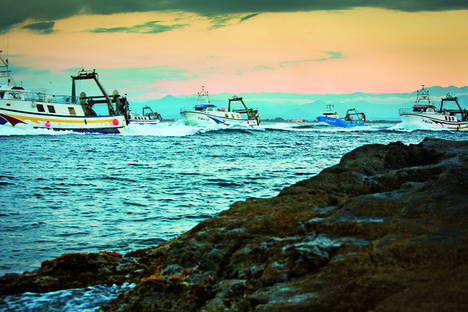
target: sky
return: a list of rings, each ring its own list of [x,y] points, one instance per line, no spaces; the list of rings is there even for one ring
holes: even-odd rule
[[[227,92],[236,94],[262,92],[274,92],[308,94],[338,94],[358,92],[381,93],[414,91],[424,84],[428,86],[466,86],[468,78],[468,1],[412,0],[291,0],[287,1],[267,0],[76,0],[1,0],[0,23],[0,48],[8,58],[16,81],[26,88],[69,94],[71,86],[70,75],[82,68],[95,69],[106,89],[116,89],[134,99],[160,98],[169,95],[195,94],[204,85],[213,94]]]

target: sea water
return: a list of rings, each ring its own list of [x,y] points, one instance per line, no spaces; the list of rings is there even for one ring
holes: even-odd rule
[[[190,229],[200,222],[229,208],[232,203],[252,197],[272,197],[285,187],[318,174],[323,169],[338,163],[343,155],[357,147],[371,143],[385,144],[398,141],[408,144],[418,144],[426,137],[456,140],[468,140],[468,133],[445,131],[430,131],[408,130],[397,124],[376,124],[354,128],[337,128],[318,124],[266,123],[255,129],[240,127],[227,128],[223,127],[202,128],[186,126],[180,121],[148,125],[131,125],[121,134],[112,135],[98,134],[81,134],[5,126],[0,126],[0,192],[1,196],[0,215],[0,274],[35,270],[41,262],[69,252],[94,252],[106,250],[122,253],[157,245]],[[25,301],[23,310],[40,300],[48,310],[57,296],[24,295],[0,301],[0,310]],[[69,291],[64,291],[57,298],[66,298]],[[84,296],[88,305],[94,296]],[[64,306],[60,311],[74,311]],[[105,290],[111,294],[105,297],[111,299],[113,291]],[[96,306],[103,301],[97,299]]]

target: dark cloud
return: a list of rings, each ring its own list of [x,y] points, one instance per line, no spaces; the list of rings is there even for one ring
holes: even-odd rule
[[[50,21],[52,22],[39,22],[26,25],[21,28],[26,29],[39,33],[40,34],[49,34],[54,32],[53,28],[55,23],[56,22]]]
[[[228,26],[231,21],[235,19],[237,20],[237,18],[228,15],[224,15],[222,16],[214,16],[210,17],[211,27],[210,25],[209,29],[216,29]]]
[[[180,28],[185,26],[188,24],[161,25],[158,21],[151,21],[144,24],[136,25],[128,27],[124,27],[102,28],[97,28],[89,31],[95,33],[113,33],[118,32],[139,33],[147,33],[145,34],[154,33],[158,33],[170,31],[174,29]]]
[[[78,14],[107,14],[127,12],[140,12],[160,10],[172,10],[192,12],[207,16],[226,15],[237,13],[289,12],[298,11],[325,10],[339,10],[357,7],[371,7],[392,9],[404,11],[434,11],[464,9],[468,9],[468,0],[338,0],[239,0],[233,1],[227,0],[223,1],[215,0],[130,0],[40,0],[2,0],[2,8],[0,12],[0,31],[5,31],[15,24],[23,22],[28,19],[47,21],[63,18]]]
[[[245,16],[240,19],[240,22],[242,22],[246,20],[254,17],[260,14],[256,13],[253,13],[255,14],[250,14]]]

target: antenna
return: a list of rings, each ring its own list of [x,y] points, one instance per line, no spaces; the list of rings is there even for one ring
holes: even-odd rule
[[[1,56],[2,50],[0,50],[0,78],[6,78],[8,86],[10,86],[11,79],[10,78],[10,71],[8,65],[8,59]]]

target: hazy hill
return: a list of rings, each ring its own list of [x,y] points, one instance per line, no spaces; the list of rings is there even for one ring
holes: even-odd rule
[[[369,120],[384,120],[395,121],[399,120],[398,109],[412,106],[415,100],[416,91],[409,93],[387,93],[377,94],[357,92],[350,94],[304,94],[282,93],[254,93],[236,94],[242,96],[247,106],[258,109],[262,119],[271,119],[279,117],[286,119],[299,119],[314,120],[325,110],[326,104],[332,104],[340,116],[344,116],[348,108],[354,108],[365,113]],[[175,96],[169,95],[159,99],[145,100],[133,100],[129,98],[131,110],[140,114],[142,106],[149,106],[154,110],[158,112],[165,118],[180,118],[180,108],[193,108],[196,102],[197,97],[195,93],[191,96]],[[447,87],[433,86],[428,88],[435,104],[440,104],[440,98],[449,93],[458,97],[460,103],[464,108],[468,108],[468,86],[462,87],[451,86]],[[210,95],[211,102],[219,107],[226,107],[229,98],[234,94],[224,93]]]

